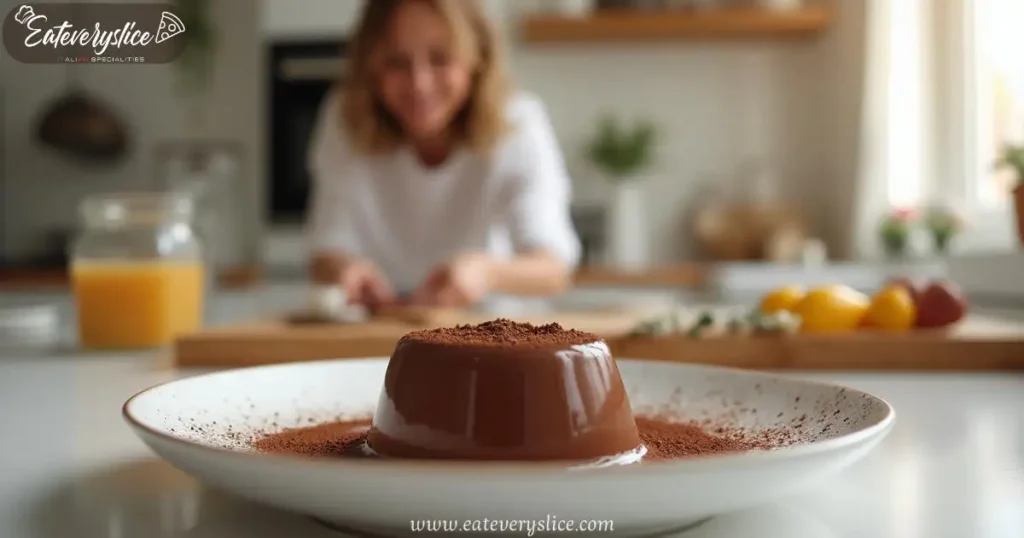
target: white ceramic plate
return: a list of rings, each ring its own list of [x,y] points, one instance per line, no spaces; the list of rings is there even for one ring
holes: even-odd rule
[[[124,416],[143,441],[168,462],[208,483],[253,500],[338,523],[348,528],[390,535],[409,532],[411,519],[595,520],[614,522],[615,535],[642,535],[683,527],[714,515],[750,507],[819,482],[864,456],[884,437],[894,422],[894,411],[885,401],[860,391],[764,373],[662,362],[618,360],[634,409],[669,408],[683,418],[726,420],[742,428],[787,427],[801,437],[799,443],[770,451],[742,453],[606,469],[570,471],[551,463],[431,462],[309,459],[255,453],[228,433],[293,427],[373,413],[387,364],[386,358],[303,363],[233,370],[175,381],[142,392],[125,403]]]

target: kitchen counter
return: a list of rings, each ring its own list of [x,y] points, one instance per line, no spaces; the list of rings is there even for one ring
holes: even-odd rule
[[[583,286],[622,286],[694,288],[704,285],[710,268],[708,264],[692,263],[679,263],[637,271],[624,271],[611,268],[592,266],[580,267],[575,276],[575,284]],[[69,287],[69,278],[67,272],[59,269],[47,270],[18,270],[0,269],[0,290],[13,291],[59,289]],[[224,270],[218,274],[219,281],[231,287],[248,288],[259,284],[261,271],[254,267],[238,267]]]
[[[203,489],[201,485],[155,458],[121,421],[119,407],[134,391],[193,372],[175,372],[164,368],[159,354],[70,356],[6,357],[0,364],[0,399],[5,442],[0,444],[0,535],[9,538],[175,537],[266,538],[283,536],[336,537],[303,517],[279,512]],[[1024,376],[990,376],[829,374],[808,377],[839,382],[880,395],[896,406],[899,424],[873,455],[825,485],[770,506],[724,518],[685,536],[744,537],[784,537],[998,538],[1024,535]]]
[[[910,274],[933,277],[946,276],[945,264],[933,261],[922,260],[901,264],[835,262],[822,266],[744,262],[724,263],[696,262],[679,262],[632,271],[600,266],[581,266],[576,273],[573,280],[577,287],[598,288],[656,288],[678,290],[708,290],[726,293],[745,292],[759,292],[800,281],[807,286],[843,282],[859,288],[873,288],[884,282],[894,274]],[[69,284],[67,272],[59,270],[6,270],[0,267],[0,291],[65,290]],[[261,284],[261,280],[276,281],[278,268],[262,270],[257,267],[236,267],[223,270],[217,274],[219,282],[226,287],[236,289],[253,289]],[[304,268],[296,266],[284,271],[286,278],[300,278],[305,272]]]
[[[105,537],[248,538],[340,536],[301,516],[278,512],[210,490],[155,458],[121,421],[120,406],[130,395],[153,384],[202,372],[171,370],[164,352],[88,354],[65,350],[34,353],[9,350],[0,353],[0,418],[4,440],[0,447],[0,536],[7,538]],[[682,536],[693,538],[851,538],[874,537],[907,538],[1024,537],[1024,374],[876,374],[835,372],[826,374],[792,374],[844,384],[885,397],[897,410],[897,424],[887,439],[866,459],[822,486],[762,508],[718,518]],[[258,308],[281,307],[289,296],[282,290],[276,295],[223,294],[212,305],[213,322],[231,321]]]

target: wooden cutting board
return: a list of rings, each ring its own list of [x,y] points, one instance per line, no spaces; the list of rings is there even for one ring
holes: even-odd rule
[[[479,323],[493,319],[492,316],[456,310],[435,310],[411,316],[406,313],[392,312],[367,322],[354,324],[298,324],[275,320],[212,328],[180,338],[175,345],[175,363],[183,367],[237,367],[320,359],[389,356],[399,339],[408,332],[418,329]],[[648,309],[624,310],[562,312],[547,315],[512,318],[518,321],[540,324],[557,322],[566,327],[592,332],[612,340],[625,334],[653,313]]]
[[[538,317],[517,318],[534,323],[560,322],[563,326],[597,333],[607,340],[616,356],[750,368],[818,370],[987,371],[1024,370],[1024,323],[973,316],[951,330],[924,330],[898,334],[864,332],[833,336],[817,335],[691,338],[683,335],[651,337],[626,336],[639,320],[648,318],[651,312],[568,312]],[[175,348],[176,365],[183,367],[238,367],[323,359],[389,356],[398,339],[407,332],[420,328],[396,318],[349,325],[313,325],[297,326],[279,321],[269,321],[216,328],[181,338]],[[434,313],[431,322],[436,326],[476,323],[491,319],[459,312]]]
[[[899,371],[995,371],[1024,370],[1024,323],[973,315],[953,328],[936,330],[917,330],[907,333],[861,332],[837,335],[811,335],[744,337],[733,336],[701,338],[688,338],[682,335],[650,338],[619,338],[609,342],[616,356],[710,364],[725,366],[764,369]]]

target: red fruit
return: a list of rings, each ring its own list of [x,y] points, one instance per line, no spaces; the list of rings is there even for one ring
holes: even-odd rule
[[[888,282],[886,287],[891,286],[900,286],[907,290],[916,306],[919,306],[922,293],[927,286],[925,281],[919,278],[907,277],[894,278]]]
[[[917,327],[932,328],[949,326],[962,320],[967,315],[968,305],[966,299],[958,285],[948,282],[934,282],[921,293],[918,305]]]

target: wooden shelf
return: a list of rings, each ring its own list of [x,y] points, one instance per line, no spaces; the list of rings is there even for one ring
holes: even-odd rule
[[[754,8],[671,11],[599,11],[587,18],[570,18],[551,16],[538,16],[526,18],[521,28],[522,38],[526,43],[552,43],[718,39],[778,38],[812,36],[822,33],[832,22],[832,12],[824,6],[810,6],[799,10],[780,12]]]

